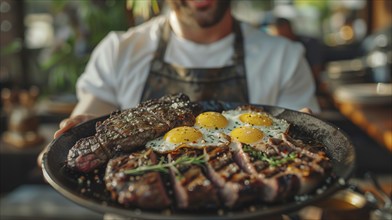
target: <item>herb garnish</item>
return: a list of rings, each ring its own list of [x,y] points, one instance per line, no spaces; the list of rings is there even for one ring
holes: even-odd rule
[[[150,165],[140,166],[134,169],[126,170],[124,172],[125,174],[132,175],[139,175],[143,174],[147,172],[154,172],[168,173],[168,168],[171,166],[176,167],[174,166],[181,165],[200,165],[205,163],[205,157],[203,154],[197,157],[190,157],[186,155],[180,156],[177,160],[169,162],[166,162],[162,160],[157,164],[153,165]]]
[[[262,160],[267,162],[272,166],[278,166],[282,164],[284,164],[295,159],[297,157],[297,153],[296,152],[292,152],[286,155],[282,158],[277,158],[273,156],[269,157],[266,153],[253,149],[250,145],[244,145],[243,150],[244,152],[249,154],[252,157],[258,160]]]

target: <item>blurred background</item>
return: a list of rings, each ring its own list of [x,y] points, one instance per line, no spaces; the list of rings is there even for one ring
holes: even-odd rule
[[[83,71],[91,52],[100,40],[110,31],[124,31],[166,11],[165,1],[161,0],[0,0],[0,58],[1,120],[0,127],[1,141],[0,152],[1,156],[0,207],[1,219],[18,219],[22,218],[41,219],[102,219],[102,216],[80,207],[65,199],[51,189],[43,179],[41,171],[36,165],[36,156],[50,142],[59,122],[69,115],[76,103],[75,84],[78,77]],[[248,22],[262,31],[288,38],[304,45],[308,62],[311,66],[317,86],[317,95],[322,111],[319,117],[341,128],[351,137],[357,151],[358,163],[354,180],[366,188],[368,184],[361,174],[370,171],[377,174],[386,191],[390,194],[392,189],[391,173],[392,131],[391,107],[392,103],[391,71],[392,61],[391,43],[392,23],[392,0],[232,0],[233,12],[238,19]]]

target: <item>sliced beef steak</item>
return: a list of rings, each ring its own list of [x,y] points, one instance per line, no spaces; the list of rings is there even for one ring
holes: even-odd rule
[[[223,208],[237,208],[258,202],[279,202],[290,199],[297,195],[311,192],[314,188],[320,184],[331,171],[331,163],[323,151],[303,142],[291,139],[288,135],[283,135],[282,139],[272,138],[269,142],[252,146],[242,144],[234,140],[228,145],[217,147],[205,147],[201,149],[196,149],[185,146],[167,154],[160,154],[158,167],[156,156],[151,149],[132,153],[128,156],[121,156],[109,161],[106,171],[105,179],[106,187],[112,194],[113,199],[124,205],[150,209],[162,209],[171,203],[173,207],[183,210],[201,210]],[[167,179],[171,179],[171,184],[166,184],[166,190],[159,174],[150,170],[157,170]],[[127,171],[137,172],[140,167],[150,171],[143,173],[130,175]],[[175,192],[170,195],[175,203],[170,201],[166,192]],[[150,201],[153,197],[157,201]]]
[[[319,149],[315,149],[312,145],[305,144],[301,141],[294,140],[284,133],[281,139],[271,138],[268,143],[264,143],[253,146],[243,145],[239,142],[235,142],[235,158],[242,168],[248,173],[257,176],[258,179],[264,183],[263,191],[261,190],[260,198],[266,202],[273,202],[280,201],[291,198],[295,195],[308,193],[316,187],[324,180],[324,176],[330,173],[332,166],[331,162],[324,152]]]
[[[105,180],[106,187],[111,193],[113,199],[126,206],[133,206],[142,207],[148,209],[162,209],[168,207],[171,203],[171,201],[164,186],[164,185],[159,172],[148,172],[136,175],[131,175],[126,173],[127,170],[135,169],[141,166],[157,164],[157,155],[151,150],[145,150],[140,152],[136,152],[129,155],[120,156],[109,161],[107,166],[104,180]]]
[[[242,170],[241,166],[238,166],[234,159],[233,154],[229,146],[223,147],[207,147],[203,149],[207,159],[207,166],[210,179],[216,185],[225,206],[231,208],[240,206],[249,202],[254,201],[259,197],[260,190],[262,186],[261,182],[258,179]]]
[[[217,191],[215,187],[212,182],[208,179],[204,172],[205,166],[201,164],[199,165],[189,165],[186,164],[182,165],[172,166],[170,169],[170,173],[175,194],[177,203],[177,207],[181,209],[193,210],[208,209],[215,209],[219,207],[220,203]],[[183,148],[172,152],[168,156],[169,162],[175,161],[185,156],[186,157],[197,158],[204,157],[202,150],[191,149],[189,148]]]

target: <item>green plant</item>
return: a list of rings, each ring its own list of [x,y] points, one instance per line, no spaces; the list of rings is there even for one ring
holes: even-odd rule
[[[16,39],[12,41],[4,47],[0,48],[0,56],[2,57],[9,56],[16,53],[20,52],[22,49],[23,43],[22,45],[21,39]]]
[[[98,43],[111,31],[123,31],[131,26],[129,14],[126,9],[126,0],[87,0],[79,1],[57,0],[51,2],[51,7],[52,13],[55,17],[61,14],[66,15],[68,27],[71,31],[67,38],[62,40],[51,48],[51,52],[38,62],[40,71],[47,75],[48,81],[48,93],[52,94],[75,93],[75,86],[77,79],[83,71],[90,57],[91,52]],[[35,0],[29,0],[33,3]]]
[[[52,2],[52,8],[54,15],[64,12],[68,17],[68,24],[73,33],[64,41],[55,47],[50,56],[40,62],[40,69],[48,75],[48,88],[50,93],[74,93],[77,79],[83,71],[89,59],[91,52],[98,43],[111,31],[124,31],[134,25],[134,16],[141,16],[146,20],[152,16],[159,13],[159,7],[158,0],[85,0],[79,1],[57,0]]]
[[[155,15],[160,13],[160,4],[159,0],[127,0],[126,5],[127,9],[131,10],[132,11],[134,15],[143,17],[146,20]]]

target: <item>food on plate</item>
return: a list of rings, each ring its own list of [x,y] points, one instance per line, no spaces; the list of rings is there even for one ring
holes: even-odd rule
[[[202,111],[183,94],[177,94],[141,103],[137,108],[115,113],[96,126],[96,134],[78,141],[71,149],[68,156],[68,168],[83,172],[89,172],[107,163],[103,179],[107,190],[114,201],[125,206],[146,209],[206,210],[233,209],[259,203],[274,203],[292,199],[296,196],[313,192],[331,173],[333,164],[321,145],[292,138],[289,133],[290,123],[285,120],[277,118],[257,107],[250,105],[245,105],[225,111]]]
[[[154,165],[158,163],[156,154],[150,150],[141,150],[143,151],[133,153],[129,155],[123,155],[109,161],[106,170],[105,177],[106,187],[108,191],[110,191],[113,199],[126,206],[134,205],[145,208],[154,209],[160,209],[168,207],[171,203],[171,201],[168,196],[159,172],[149,172],[143,175],[134,176],[130,175],[124,175],[123,170],[127,170],[134,169],[140,166],[147,165]]]
[[[218,190],[208,177],[203,166],[205,162],[205,156],[202,150],[189,148],[178,148],[180,149],[170,152],[167,156],[170,167],[170,175],[176,202],[177,202],[177,207],[181,209],[195,210],[206,209],[215,209],[220,206],[220,202],[218,192]]]
[[[183,126],[174,128],[168,132],[163,136],[156,139],[150,141],[146,143],[146,148],[151,148],[155,151],[161,153],[169,152],[177,149],[182,146],[186,146],[201,149],[208,146],[213,146],[217,147],[226,145],[230,143],[230,137],[219,131],[207,129],[200,127]]]
[[[222,113],[209,111],[207,112],[203,112],[196,116],[195,123],[193,126],[185,126],[173,128],[163,136],[157,138],[146,143],[146,148],[151,148],[155,151],[161,153],[169,152],[182,146],[186,146],[196,148],[203,148],[209,146],[227,146],[230,142],[231,138],[237,139],[241,139],[248,144],[254,144],[257,142],[264,142],[269,138],[278,136],[283,133],[287,132],[289,125],[287,121],[273,117],[260,109],[247,105],[236,109],[224,111]]]
[[[218,189],[222,200],[223,206],[231,208],[240,206],[258,200],[259,194],[262,184],[256,177],[246,172],[235,162],[234,153],[228,145],[224,147],[208,147],[204,149],[204,151],[207,157],[206,162],[207,171],[212,181]]]
[[[171,129],[180,126],[193,125],[195,121],[194,112],[196,110],[188,97],[183,94],[176,94],[163,97],[159,99],[151,100],[141,103],[138,107],[112,113],[109,118],[96,125],[96,135],[81,139],[70,149],[67,159],[67,165],[73,169],[84,172],[88,172],[105,163],[114,156],[116,151],[131,151],[143,145],[148,141],[160,136]]]
[[[265,202],[272,202],[281,201],[297,195],[309,193],[316,188],[325,177],[328,176],[332,169],[332,164],[324,151],[317,146],[306,144],[299,140],[295,140],[283,133],[280,138],[271,138],[266,142],[253,145],[238,142],[238,141],[233,142],[236,154],[236,158],[242,169],[258,178],[264,185],[261,191],[261,200]]]
[[[244,105],[246,106],[241,106],[236,109],[224,111],[222,113],[223,116],[229,120],[229,124],[228,129],[231,133],[233,138],[239,137],[235,134],[245,134],[250,133],[256,135],[257,141],[266,140],[271,137],[276,137],[283,133],[287,132],[289,128],[289,123],[283,119],[279,119],[268,114],[260,109],[250,105]]]

